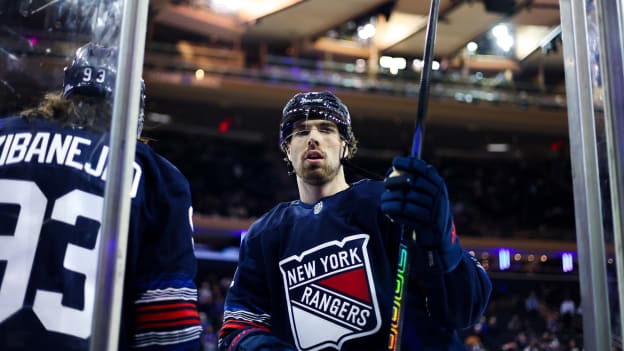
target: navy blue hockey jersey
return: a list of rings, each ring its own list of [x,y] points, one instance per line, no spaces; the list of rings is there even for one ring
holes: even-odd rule
[[[280,204],[252,225],[242,244],[238,268],[226,300],[223,325],[220,332],[221,350],[237,350],[237,343],[253,330],[265,331],[264,335],[275,336],[301,350],[385,350],[388,342],[400,233],[400,228],[381,213],[379,207],[383,183],[364,180],[354,184],[348,189],[310,205],[297,201]],[[403,340],[403,350],[464,350],[454,330],[468,327],[477,321],[486,306],[491,289],[491,283],[477,260],[465,251],[457,269],[443,275],[413,276],[409,284],[410,294]]]
[[[56,122],[36,119],[31,122],[22,117],[0,119],[0,349],[5,350],[88,350],[91,328],[107,162],[109,134],[62,127]],[[196,263],[193,251],[190,196],[188,182],[177,169],[142,143],[137,143],[132,188],[131,216],[128,243],[120,350],[136,347],[163,350],[196,349],[201,330],[196,307],[196,288],[193,281],[196,271]]]

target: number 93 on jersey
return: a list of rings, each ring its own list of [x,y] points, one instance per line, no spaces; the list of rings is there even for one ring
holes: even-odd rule
[[[90,336],[95,290],[95,283],[100,237],[100,226],[103,203],[103,197],[76,189],[53,199],[47,198],[35,182],[26,180],[0,179],[0,326],[17,313],[31,309],[46,330],[66,334],[85,339]]]

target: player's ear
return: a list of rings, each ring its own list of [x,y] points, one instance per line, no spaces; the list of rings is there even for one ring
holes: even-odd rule
[[[286,152],[288,160],[292,162],[291,155],[291,150],[290,145],[288,142],[286,145]]]

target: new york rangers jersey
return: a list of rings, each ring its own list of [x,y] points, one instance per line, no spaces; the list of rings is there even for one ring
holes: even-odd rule
[[[87,350],[91,333],[104,192],[109,146],[109,134],[65,127],[56,122],[38,119],[29,122],[24,117],[0,118],[0,349],[5,350]],[[131,216],[129,233],[120,342],[119,349],[139,348],[163,350],[196,349],[201,331],[196,306],[196,288],[193,281],[196,271],[196,263],[193,251],[190,196],[188,182],[177,169],[142,143],[137,143],[132,186]]]
[[[223,325],[220,334],[220,350],[236,350],[249,334],[256,333],[256,337],[276,338],[292,345],[299,350],[384,350],[388,345],[400,233],[400,228],[381,213],[379,208],[380,196],[384,188],[383,183],[363,179],[346,190],[325,198],[312,205],[297,201],[280,204],[252,225],[242,244],[238,268],[226,300]],[[403,350],[464,350],[454,330],[467,327],[476,322],[486,306],[491,288],[491,283],[480,265],[469,253],[464,251],[459,265],[449,273],[415,276],[410,281],[403,341]],[[255,346],[247,345],[244,350],[253,350]]]

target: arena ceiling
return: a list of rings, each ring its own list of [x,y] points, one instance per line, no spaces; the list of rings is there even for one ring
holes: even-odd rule
[[[381,54],[408,57],[418,57],[422,55],[430,0],[277,0],[272,1],[252,0],[234,0],[227,2],[232,6],[232,1],[240,6],[239,10],[225,14],[216,12],[217,8],[202,4],[215,4],[221,1],[179,1],[157,0],[151,3],[156,12],[155,22],[204,36],[215,36],[236,41],[243,40],[290,43],[307,50],[316,50],[351,56],[368,56],[370,50],[363,46],[355,51],[353,42],[328,37],[325,33],[351,21],[355,21],[378,10],[386,15],[378,24],[373,44]],[[513,26],[516,38],[514,50],[504,68],[518,69],[523,65],[534,65],[543,61],[551,68],[562,67],[561,53],[556,53],[543,60],[534,56],[543,56],[540,43],[560,22],[557,0],[488,0],[489,4],[513,3],[513,7],[509,7],[503,12],[489,12],[483,0],[441,0],[435,52],[437,58],[453,58],[465,48],[467,43],[480,39],[497,24],[504,23]],[[500,69],[502,61],[483,59],[483,64],[473,63],[486,70],[491,64],[493,69]],[[477,62],[478,56],[471,59]]]
[[[358,58],[370,58],[371,49],[332,37],[328,33],[349,23],[381,13],[374,42],[380,54],[418,59],[422,54],[429,0],[191,0],[150,0],[151,7],[144,75],[148,88],[148,109],[157,112],[169,105],[176,107],[181,103],[201,104],[197,111],[203,111],[209,106],[278,110],[295,92],[306,89],[299,81],[273,81],[271,76],[255,79],[260,73],[244,61],[248,52],[240,47],[251,43],[265,43],[271,47],[294,47],[298,50],[321,54],[333,53],[338,58],[353,62]],[[517,43],[520,53],[497,58],[483,55],[472,55],[467,63],[472,71],[536,70],[537,65],[546,70],[563,70],[561,51],[545,54],[542,49],[544,39],[551,37],[559,23],[558,0],[515,0],[515,7],[504,13],[487,11],[484,1],[503,3],[513,0],[440,0],[440,18],[437,32],[436,59],[452,61],[460,57],[467,59],[465,47],[468,42],[484,40],[497,24],[504,23],[527,39]],[[434,85],[429,110],[429,123],[447,128],[460,128],[471,131],[487,130],[564,137],[568,134],[564,95],[558,91],[559,107],[544,108],[534,99],[520,105],[505,103],[505,99],[462,101],[452,96],[436,94],[442,91],[446,94],[453,86],[440,84],[439,89]],[[30,52],[44,47],[43,40],[37,45],[5,30],[0,38],[3,48],[22,55],[20,72],[40,72],[41,77],[5,79],[10,85],[0,83],[0,96],[12,96],[24,85],[36,85],[30,81],[36,78],[43,89],[45,83],[62,81],[62,69],[75,49],[76,43],[60,41],[45,43],[49,51]],[[350,107],[354,116],[363,117],[370,121],[391,120],[399,126],[412,121],[417,102],[415,96],[365,90],[335,88],[340,96]],[[174,45],[162,52],[149,44],[160,43],[149,35],[159,31],[170,32]],[[210,125],[204,113],[190,113],[178,122],[193,125]],[[224,14],[210,9],[208,4],[239,4],[236,14]],[[510,95],[521,95],[512,90],[505,92],[475,88],[475,94],[492,92]],[[221,44],[230,42],[230,47],[223,50],[203,44],[214,44],[215,38]],[[51,5],[48,13],[40,12],[40,20],[44,24],[53,13]],[[197,115],[202,121],[189,121],[188,115]],[[10,2],[0,0],[0,10],[7,7]],[[230,67],[239,74],[222,74]],[[539,98],[546,94],[537,91],[532,93]],[[210,50],[210,61],[203,53]],[[384,79],[395,81],[387,73]],[[201,77],[195,74],[203,68]],[[23,100],[30,94],[21,94]],[[170,113],[175,117],[175,109]]]
[[[251,42],[294,47],[302,54],[316,53],[318,58],[328,54],[346,61],[371,57],[370,47],[327,35],[333,30],[378,14],[377,31],[372,43],[381,55],[399,56],[417,58],[422,56],[430,0],[277,0],[210,0],[152,0],[151,20],[153,25],[185,32],[211,40],[217,39],[233,42],[234,47]],[[546,53],[543,49],[556,36],[559,20],[559,0],[440,0],[440,11],[435,52],[436,60],[448,59],[449,65],[462,59],[472,72],[481,71],[501,72],[507,70],[518,72],[545,70],[563,72],[562,50]],[[256,107],[279,106],[300,88],[295,84],[276,86],[250,80],[216,76],[206,77],[200,81],[190,78],[190,83],[183,84],[183,78],[173,75],[166,77],[160,72],[145,72],[150,85],[150,93],[156,96],[191,101],[203,101],[228,106],[246,105]],[[567,122],[565,110],[550,110],[532,106],[520,108],[503,104],[468,104],[451,101],[432,101],[429,110],[431,122],[454,126],[559,135],[567,135]],[[414,98],[340,90],[341,97],[352,107],[354,113],[372,118],[411,119],[417,102]],[[497,24],[507,24],[514,32],[516,40],[513,54],[505,56],[483,55],[466,55],[466,44],[472,41],[484,42]],[[497,4],[514,2],[514,6],[503,12],[487,11],[485,1]],[[238,10],[225,14],[210,6],[217,3],[238,4]]]

